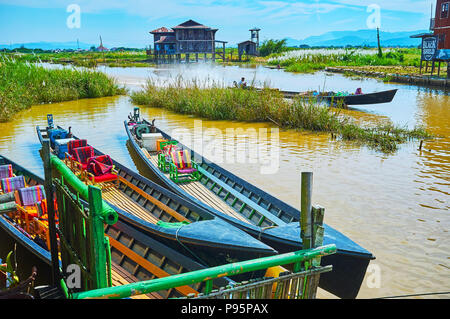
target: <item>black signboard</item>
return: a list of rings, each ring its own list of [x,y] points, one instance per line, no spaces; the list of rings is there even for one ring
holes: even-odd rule
[[[422,39],[422,60],[427,61],[433,61],[435,58],[438,50],[437,49],[438,41],[437,37],[433,36],[431,36]]]

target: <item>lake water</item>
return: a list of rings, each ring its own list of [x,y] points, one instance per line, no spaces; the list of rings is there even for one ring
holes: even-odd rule
[[[342,75],[319,72],[315,74],[294,74],[262,67],[247,68],[199,63],[179,66],[162,65],[156,68],[99,68],[132,90],[137,90],[150,78],[168,82],[179,76],[186,80],[194,79],[209,83],[214,81],[229,85],[243,77],[257,86],[268,85],[284,90],[304,91],[313,89],[354,92],[358,86],[365,92],[399,89],[392,103],[360,107],[345,112],[362,122],[389,121],[412,128],[418,124],[440,137],[423,143],[422,151],[418,151],[419,141],[402,144],[396,153],[387,155],[353,143],[333,140],[329,135],[287,130],[271,131],[275,126],[270,123],[248,123],[224,121],[208,121],[155,108],[141,108],[142,115],[148,119],[156,119],[156,124],[168,133],[184,129],[192,133],[201,125],[203,136],[194,136],[190,144],[194,149],[200,141],[215,137],[214,143],[221,146],[222,153],[212,152],[226,169],[297,208],[300,208],[300,175],[302,171],[313,171],[313,203],[325,206],[325,222],[343,233],[375,255],[357,298],[373,298],[387,296],[450,291],[449,213],[450,173],[450,93],[441,90],[381,82],[374,79],[349,78]],[[34,106],[18,114],[14,121],[0,124],[0,153],[43,176],[42,162],[38,152],[40,147],[35,130],[36,125],[46,126],[46,114],[53,113],[56,123],[65,127],[71,126],[75,135],[88,139],[91,144],[126,165],[139,170],[142,166],[128,148],[123,122],[134,107],[127,95]],[[251,153],[251,146],[270,151]],[[269,162],[275,163],[269,173],[263,173]],[[11,248],[1,245],[2,256]],[[321,290],[318,297],[333,297]],[[265,131],[269,132],[267,139],[259,133]],[[226,134],[231,130],[241,133]],[[427,298],[449,297],[442,295]]]

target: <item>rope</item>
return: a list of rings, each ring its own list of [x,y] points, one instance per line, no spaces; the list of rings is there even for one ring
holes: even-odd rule
[[[261,240],[261,238],[262,234],[265,230],[275,228],[279,226],[277,225],[271,225],[273,226],[262,227],[261,226],[260,231],[258,235],[258,240],[262,241]]]
[[[178,237],[178,233],[181,228],[185,226],[186,225],[183,225],[178,228],[177,227],[176,234],[176,239],[179,244],[184,248],[193,256],[202,264],[205,266],[208,266],[208,264],[198,256],[186,246],[180,241]]]
[[[406,295],[390,296],[375,298],[372,299],[388,299],[401,298],[419,296],[436,295],[443,295],[450,294],[450,291],[446,292],[433,292],[429,293],[413,294]]]

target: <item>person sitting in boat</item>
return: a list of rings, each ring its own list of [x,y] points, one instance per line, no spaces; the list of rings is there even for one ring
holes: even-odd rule
[[[355,95],[359,95],[363,94],[362,91],[362,89],[361,88],[357,88],[355,94]]]
[[[245,79],[246,78],[242,77],[240,82],[238,83],[238,87],[241,88],[246,88],[247,84],[246,85]]]

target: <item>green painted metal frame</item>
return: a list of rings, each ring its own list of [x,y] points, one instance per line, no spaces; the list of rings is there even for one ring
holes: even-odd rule
[[[71,185],[75,191],[79,193],[81,197],[85,200],[89,200],[89,187],[83,182],[71,171],[69,167],[55,155],[50,155],[50,161],[51,167],[59,171],[65,182]],[[118,215],[105,201],[101,201],[101,210],[99,211],[100,217],[106,224],[112,225],[116,223],[118,219]]]
[[[207,294],[211,292],[211,284],[213,279],[226,276],[231,276],[253,271],[265,269],[282,265],[293,264],[295,269],[301,269],[301,264],[312,260],[316,258],[334,254],[336,251],[336,246],[333,244],[312,249],[299,251],[273,256],[219,266],[177,275],[129,284],[121,286],[99,289],[72,294],[72,299],[88,299],[92,298],[113,299],[127,298],[132,296],[154,292],[205,281],[206,287],[210,287],[210,289],[205,291]]]
[[[81,203],[78,195],[73,194],[63,182],[63,179],[53,178],[53,184],[55,188],[58,203],[59,223],[57,229],[57,234],[59,235],[60,245],[59,249],[61,254],[62,269],[66,269],[70,265],[76,264],[80,267],[81,275],[80,282],[81,286],[76,288],[83,291],[94,289],[109,287],[111,286],[111,271],[110,248],[109,243],[104,234],[104,222],[101,214],[102,204],[101,190],[93,186],[89,186],[89,209],[85,209]],[[70,295],[70,291],[65,284],[61,286],[66,295]]]
[[[180,174],[176,165],[169,159],[167,159],[167,155],[162,152],[158,154],[158,166],[161,171],[165,173],[169,173],[169,176],[171,180],[178,184],[179,183],[187,182],[196,181],[200,180],[201,174],[199,171],[199,165],[191,159],[192,167],[196,170],[192,173],[188,174]],[[163,148],[168,145],[176,145],[179,143],[176,141],[169,141],[165,142],[160,142],[161,148]]]
[[[198,170],[198,164],[191,160],[191,164],[193,169],[195,169],[194,173],[184,174],[179,173],[179,171],[176,165],[172,162],[169,163],[169,175],[172,180],[177,184],[187,182],[197,181],[199,180],[201,176]]]
[[[101,190],[97,187],[85,185],[60,159],[50,153],[49,143],[47,139],[43,145],[44,167],[46,174],[46,190],[49,202],[49,227],[54,227],[53,233],[54,239],[51,245],[52,255],[52,266],[55,279],[60,277],[58,281],[66,298],[70,298],[72,292],[67,286],[64,280],[63,268],[65,271],[68,265],[75,264],[80,267],[81,274],[80,287],[76,288],[81,291],[110,287],[112,283],[111,272],[111,255],[109,242],[104,233],[104,224],[114,225],[118,219],[118,215],[102,198]],[[58,227],[54,218],[50,218],[55,212],[55,208],[53,204],[54,192],[58,203]],[[80,196],[88,202],[89,208],[85,208],[81,203]],[[62,270],[59,266],[58,249],[61,254]],[[56,240],[56,235],[59,235],[59,246]],[[55,170],[59,179],[51,172]]]

